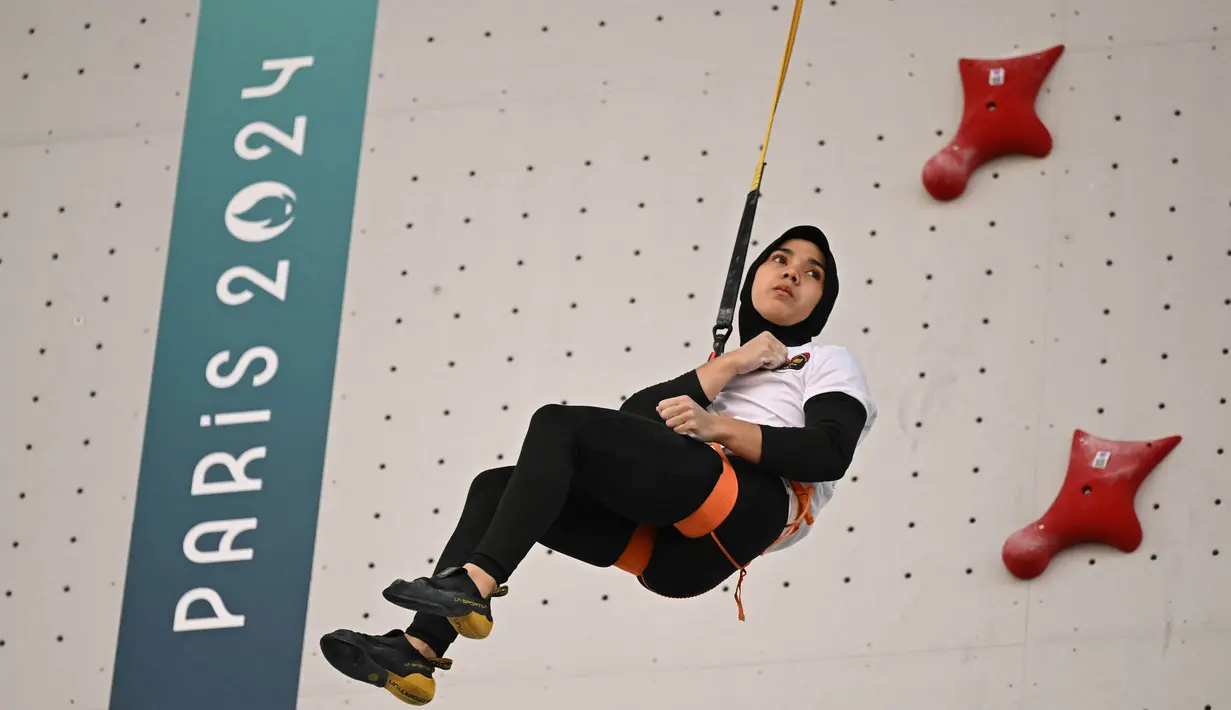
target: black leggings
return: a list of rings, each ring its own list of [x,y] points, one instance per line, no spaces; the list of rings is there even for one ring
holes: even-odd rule
[[[545,405],[533,415],[516,465],[486,470],[474,477],[460,518],[433,571],[472,562],[504,584],[536,543],[591,565],[607,568],[622,555],[638,523],[659,526],[653,554],[642,576],[651,590],[667,597],[692,597],[714,588],[738,571],[710,536],[689,539],[670,526],[695,511],[710,494],[722,469],[721,457],[711,446],[638,415],[600,407]],[[750,563],[780,536],[787,521],[789,498],[782,479],[759,471],[755,465],[735,456],[729,458],[738,475],[739,493],[735,508],[714,533],[740,566]],[[444,618],[418,612],[406,633],[420,638],[441,655],[457,636]]]

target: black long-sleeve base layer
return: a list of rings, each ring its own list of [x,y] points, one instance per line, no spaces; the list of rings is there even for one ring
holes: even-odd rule
[[[759,468],[782,478],[804,482],[834,481],[843,477],[852,460],[856,446],[868,415],[866,408],[859,400],[844,392],[826,392],[811,397],[804,405],[805,421],[803,427],[781,427],[762,425],[762,448]],[[673,397],[687,395],[703,408],[712,403],[706,395],[695,370],[641,390],[626,400],[619,409],[656,421],[662,421],[655,409],[660,401]]]

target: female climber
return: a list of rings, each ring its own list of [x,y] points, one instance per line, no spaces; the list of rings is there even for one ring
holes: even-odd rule
[[[385,600],[416,613],[410,626],[377,636],[341,629],[320,638],[324,658],[345,676],[383,688],[410,705],[423,705],[435,697],[434,670],[451,668],[452,661],[440,657],[457,637],[484,639],[493,631],[492,598],[507,595],[506,581],[536,543],[586,563],[629,571],[649,590],[665,597],[687,598],[712,590],[738,570],[742,581],[747,565],[760,555],[794,545],[808,533],[813,515],[828,501],[877,415],[860,367],[846,348],[813,342],[831,315],[839,289],[836,263],[825,235],[813,225],[788,229],[750,264],[740,295],[739,326],[741,346],[683,374],[635,393],[617,410],[588,406],[545,405],[533,414],[516,465],[486,470],[474,477],[459,518],[431,576],[393,582],[382,592]]]

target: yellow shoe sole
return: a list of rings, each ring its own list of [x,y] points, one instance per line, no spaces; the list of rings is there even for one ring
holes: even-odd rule
[[[435,693],[435,680],[416,674],[409,677],[402,677],[386,672],[387,677],[384,686],[387,691],[405,703],[416,706],[421,706],[433,701]]]
[[[493,627],[493,622],[481,613],[472,612],[462,617],[448,617],[448,621],[460,636],[470,639],[484,639],[491,635]]]
[[[384,689],[405,703],[416,706],[425,705],[434,699],[436,682],[434,678],[416,672],[404,677],[389,671],[373,661],[349,636],[349,632],[339,631],[327,635],[321,639],[321,650],[326,661],[337,670],[349,678]]]

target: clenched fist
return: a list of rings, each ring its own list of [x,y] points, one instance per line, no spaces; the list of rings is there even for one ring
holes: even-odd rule
[[[764,331],[753,338],[730,354],[736,364],[738,374],[746,374],[761,369],[774,369],[787,362],[787,348],[773,335],[768,331]]]

